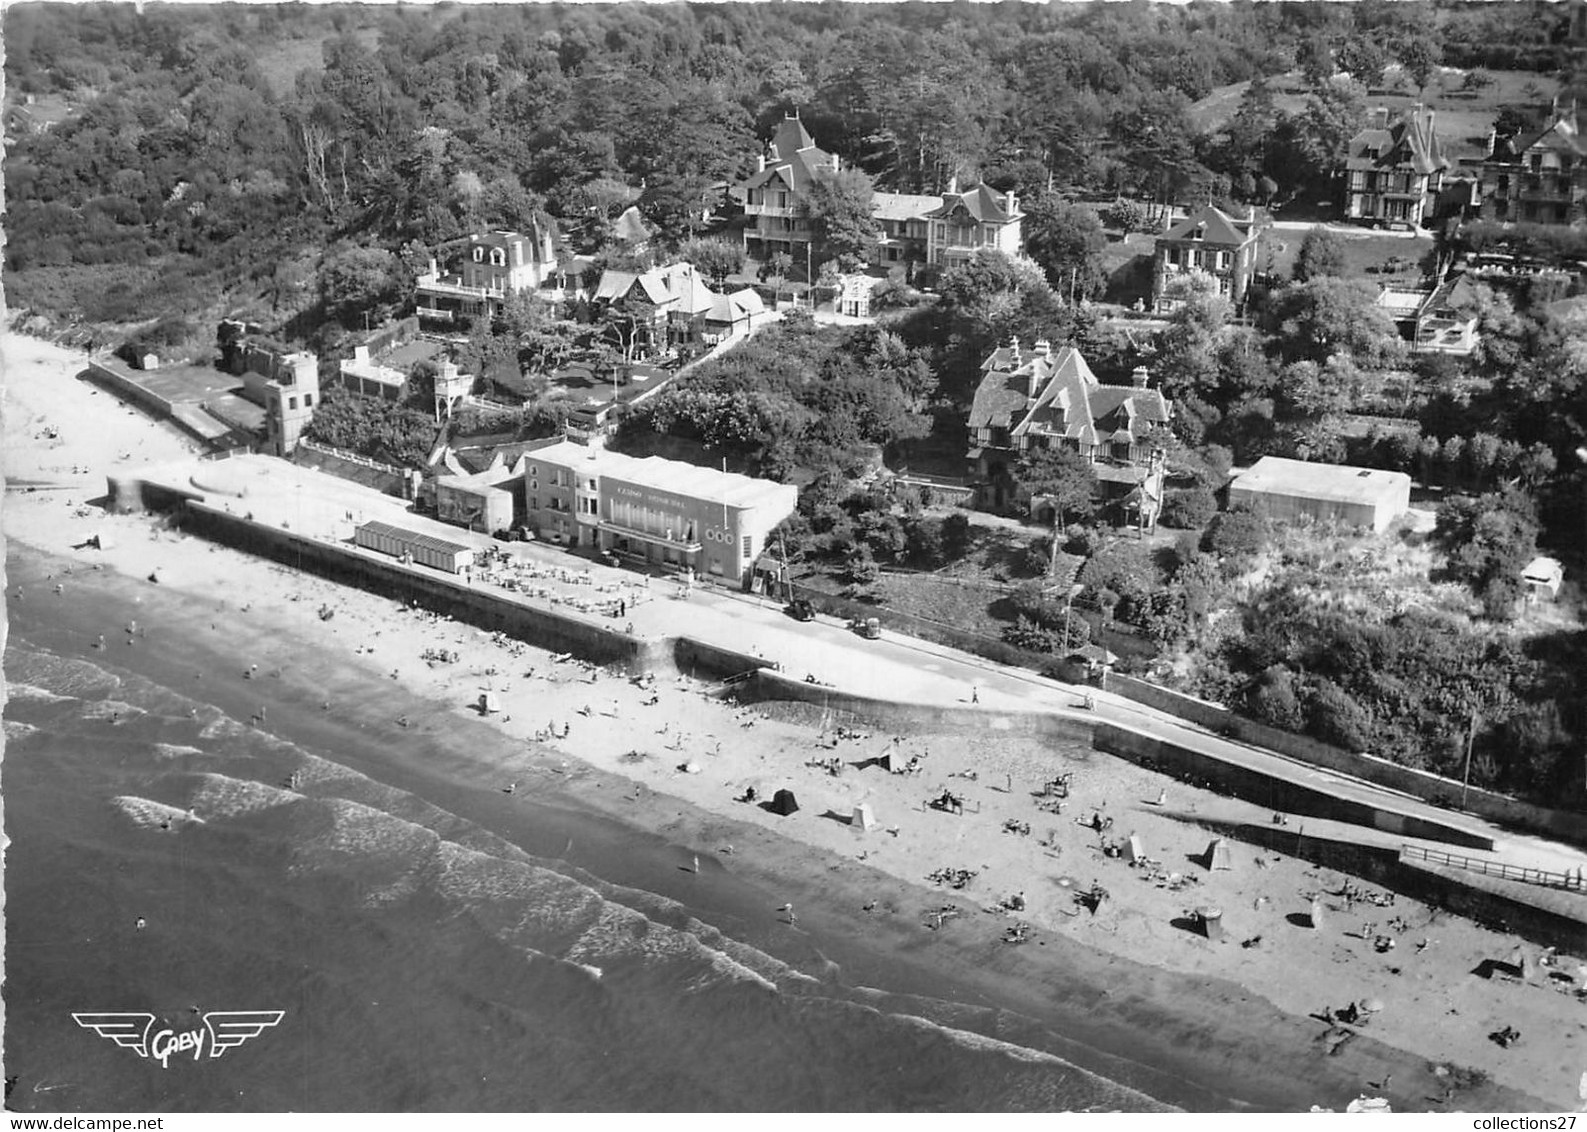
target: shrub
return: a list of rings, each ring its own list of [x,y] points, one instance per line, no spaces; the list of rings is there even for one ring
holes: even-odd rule
[[[1215,515],[1201,539],[1201,549],[1221,557],[1237,560],[1254,556],[1265,547],[1268,533],[1267,524],[1264,518],[1247,509],[1238,508]]]
[[[1166,493],[1160,519],[1162,525],[1176,529],[1189,530],[1199,529],[1207,525],[1217,513],[1217,502],[1212,492],[1203,485],[1192,488],[1173,490]]]

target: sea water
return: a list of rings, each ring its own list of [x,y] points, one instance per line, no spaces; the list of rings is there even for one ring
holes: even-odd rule
[[[1053,1055],[1048,1041],[1025,1045],[987,1036],[986,1008],[915,993],[851,986],[775,958],[696,908],[603,869],[599,850],[574,865],[542,850],[569,832],[569,815],[515,800],[532,835],[510,841],[417,792],[378,781],[352,743],[320,745],[242,719],[234,696],[171,687],[172,640],[158,651],[125,646],[115,632],[101,650],[42,615],[14,617],[4,659],[10,698],[5,710],[7,1106],[20,1111],[535,1110],[1158,1110],[1153,1098]],[[125,1048],[73,1019],[88,1013],[152,1016],[149,1034],[205,1034],[161,1061],[144,1048]],[[280,1013],[280,1020],[214,1057],[206,1017],[233,1011]],[[1006,1018],[998,1033],[1040,1033],[1036,1023]],[[580,836],[621,838],[589,818]]]

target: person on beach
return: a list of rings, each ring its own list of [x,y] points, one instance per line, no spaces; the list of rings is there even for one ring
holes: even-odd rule
[[[979,694],[978,685],[972,684],[971,704],[979,704]]]

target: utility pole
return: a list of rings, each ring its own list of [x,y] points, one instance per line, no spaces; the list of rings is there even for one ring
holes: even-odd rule
[[[1465,767],[1463,780],[1461,806],[1463,810],[1466,805],[1472,757],[1475,730],[1478,722],[1478,713],[1473,707],[1468,733],[1468,738],[1466,749]]]

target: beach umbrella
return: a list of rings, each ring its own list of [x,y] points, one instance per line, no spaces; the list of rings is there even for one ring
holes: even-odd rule
[[[1377,1013],[1381,1012],[1385,1009],[1385,1005],[1381,999],[1374,997],[1363,1000],[1360,1004],[1361,1010],[1367,1013]]]

